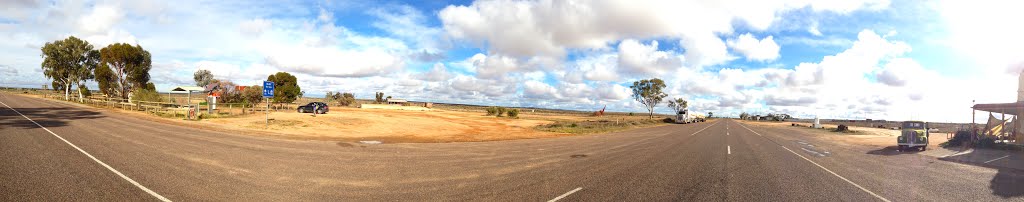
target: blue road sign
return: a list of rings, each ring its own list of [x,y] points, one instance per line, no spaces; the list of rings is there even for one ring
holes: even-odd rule
[[[266,97],[274,97],[274,82],[268,81],[264,81],[263,86],[263,96]]]

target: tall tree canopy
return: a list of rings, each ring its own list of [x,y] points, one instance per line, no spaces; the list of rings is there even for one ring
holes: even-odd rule
[[[212,82],[214,78],[212,74],[209,70],[201,69],[202,70],[197,70],[194,74],[194,82],[195,80],[197,86],[202,87],[206,87],[208,84]]]
[[[72,85],[82,86],[85,81],[93,78],[93,69],[95,69],[99,59],[99,55],[88,42],[72,36],[65,39],[47,43],[41,48],[43,60],[41,66],[46,77],[53,79],[54,89],[61,89],[65,91],[65,100],[69,99],[69,95]],[[79,99],[81,100],[83,96],[81,91],[79,91]]]
[[[149,72],[151,68],[151,54],[138,45],[133,46],[125,43],[114,43],[100,50],[100,61],[104,66],[108,67],[114,78],[114,84],[100,84],[101,86],[105,85],[112,88],[109,88],[116,91],[113,93],[118,95],[123,99],[127,99],[130,93],[136,89],[145,88],[150,79]],[[110,82],[102,80],[97,79],[98,82]]]
[[[681,111],[687,108],[688,106],[688,102],[685,100],[681,98],[677,98],[674,100],[669,100],[668,106],[677,112]]]
[[[648,80],[647,79],[634,82],[632,86],[629,87],[632,89],[632,97],[646,107],[649,112],[649,117],[653,119],[654,108],[667,96],[663,91],[666,86],[662,80],[657,78],[653,78]]]
[[[114,96],[118,93],[117,88],[119,88],[117,84],[117,77],[112,71],[106,64],[100,64],[94,71],[95,79],[99,85],[99,90],[108,97]]]
[[[278,73],[268,76],[267,81],[274,82],[275,85],[273,101],[275,102],[282,103],[290,103],[297,99],[301,94],[301,88],[298,86],[296,77],[286,72],[278,72]]]

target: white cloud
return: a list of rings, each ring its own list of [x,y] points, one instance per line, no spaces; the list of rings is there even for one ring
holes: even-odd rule
[[[747,33],[741,35],[734,39],[729,39],[727,42],[728,46],[743,55],[749,60],[754,61],[772,61],[779,58],[780,45],[776,44],[772,36],[768,36],[760,40],[756,39],[751,33]]]
[[[416,77],[422,80],[429,81],[442,81],[447,80],[452,77],[451,73],[447,71],[447,69],[444,64],[440,63],[435,63],[430,71],[424,72]]]
[[[618,51],[618,64],[620,72],[630,75],[635,75],[654,76],[668,73],[682,66],[682,59],[670,52],[658,51],[658,41],[653,41],[648,45],[643,44],[636,40],[628,39],[623,41],[619,44]]]
[[[559,95],[556,89],[548,84],[537,81],[529,80],[531,81],[526,81],[523,85],[523,91],[525,96],[530,98],[549,99],[556,98],[556,95]]]
[[[686,51],[687,63],[696,66],[720,64],[730,59],[724,44],[717,35],[733,33],[732,21],[737,18],[758,30],[769,28],[779,12],[808,6],[817,11],[833,11],[845,13],[864,8],[878,9],[888,7],[888,1],[839,1],[821,2],[787,1],[723,2],[710,3],[699,1],[596,1],[584,3],[569,1],[540,0],[536,1],[476,1],[468,6],[448,6],[437,13],[447,33],[454,38],[468,40],[488,49],[492,53],[507,54],[516,57],[544,56],[562,58],[568,49],[604,49],[613,42],[629,38],[643,38],[666,37],[680,40]]]
[[[908,81],[914,78],[919,78],[924,70],[922,66],[912,59],[906,58],[898,58],[891,61],[875,76],[879,82],[890,86],[894,86],[898,87],[907,85]]]
[[[110,29],[124,17],[124,13],[120,12],[120,8],[109,5],[96,5],[89,14],[82,16],[79,20],[79,29],[88,34],[95,34],[102,33]]]

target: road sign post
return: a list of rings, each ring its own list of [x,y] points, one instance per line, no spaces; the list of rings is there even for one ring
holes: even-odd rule
[[[267,100],[267,107],[265,113],[266,128],[270,129],[269,128],[269,116],[270,100],[274,95],[274,90],[275,86],[274,82],[268,81],[264,81],[263,84],[263,95]]]

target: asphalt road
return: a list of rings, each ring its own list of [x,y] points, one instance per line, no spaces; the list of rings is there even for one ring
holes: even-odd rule
[[[0,201],[157,201],[161,200],[184,201],[395,201],[546,201],[554,199],[561,201],[987,201],[1024,201],[1024,179],[1019,172],[958,164],[911,153],[897,153],[862,146],[823,142],[811,135],[796,130],[752,126],[731,120],[638,129],[608,134],[542,139],[470,143],[401,144],[368,145],[336,142],[286,140],[204,130],[201,126],[179,126],[144,120],[119,113],[45,100],[0,93],[0,197]]]

